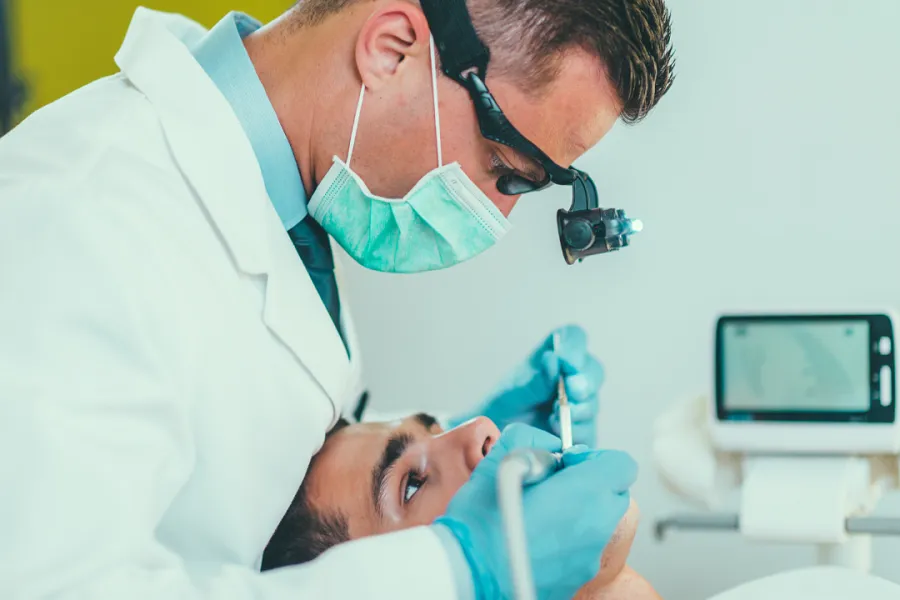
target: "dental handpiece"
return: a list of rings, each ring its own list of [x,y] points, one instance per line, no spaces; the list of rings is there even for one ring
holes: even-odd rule
[[[570,407],[568,401],[561,364],[557,384],[557,390],[559,409],[559,416],[563,451],[567,450],[573,445],[572,426]],[[553,351],[559,357],[560,336],[558,332],[553,334]]]
[[[525,514],[523,498],[523,486],[538,484],[558,470],[561,465],[561,455],[534,448],[519,448],[512,451],[502,459],[498,470],[497,489],[514,593],[516,600],[537,600],[532,570],[525,525]]]

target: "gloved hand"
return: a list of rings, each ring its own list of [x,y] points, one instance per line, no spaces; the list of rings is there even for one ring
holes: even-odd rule
[[[525,489],[523,499],[529,553],[538,597],[543,600],[570,599],[578,589],[597,574],[604,549],[628,509],[630,500],[629,489],[636,477],[637,466],[627,454],[614,451],[592,451],[580,446],[563,455],[563,468],[546,479]],[[471,569],[477,599],[513,598],[513,591],[497,494],[497,473],[501,460],[512,450],[518,448],[539,448],[553,452],[560,452],[562,441],[549,433],[519,424],[506,428],[492,450],[476,467],[470,479],[451,500],[445,514],[436,520],[436,524],[446,526],[458,541]]]
[[[553,333],[534,350],[529,357],[506,378],[497,389],[476,411],[459,416],[448,423],[453,426],[480,415],[490,418],[501,429],[514,422],[528,424],[559,436],[560,428],[557,404],[557,383],[561,371],[564,377],[573,425],[573,442],[593,447],[596,442],[596,419],[599,409],[598,393],[604,377],[603,369],[599,361],[587,351],[587,335],[578,325],[559,328],[560,341],[557,354],[553,349]]]

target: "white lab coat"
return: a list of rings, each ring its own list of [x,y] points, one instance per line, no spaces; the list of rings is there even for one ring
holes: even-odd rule
[[[343,323],[352,346],[352,362],[267,196],[254,153],[228,103],[193,58],[185,44],[205,32],[186,18],[138,10],[116,61],[123,72],[90,85],[41,110],[0,141],[0,517],[0,598],[183,599],[195,598],[314,599],[334,598],[447,599],[456,597],[450,563],[438,537],[426,527],[347,544],[308,565],[259,574],[261,552],[285,512],[326,432],[361,390],[356,342],[345,302]]]

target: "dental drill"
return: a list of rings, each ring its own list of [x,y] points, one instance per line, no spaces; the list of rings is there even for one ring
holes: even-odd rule
[[[505,535],[514,592],[517,600],[536,600],[536,595],[528,550],[525,527],[523,499],[524,486],[540,482],[558,469],[561,464],[561,455],[537,449],[519,449],[512,452],[502,460],[498,472],[498,495]],[[562,447],[563,453],[573,445],[571,414],[561,367],[557,387]],[[558,331],[552,338],[553,351],[558,356],[561,343]]]
[[[505,535],[513,587],[517,600],[536,600],[536,594],[530,562],[525,527],[523,499],[524,486],[540,482],[559,468],[561,456],[543,450],[531,449],[521,449],[513,451],[502,460],[498,472],[498,495]]]

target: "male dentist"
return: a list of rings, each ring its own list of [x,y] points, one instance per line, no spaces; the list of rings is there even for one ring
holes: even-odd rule
[[[122,72],[89,85],[34,114],[0,141],[0,475],[0,598],[185,599],[412,598],[508,597],[512,592],[493,487],[497,459],[516,447],[560,448],[552,409],[553,381],[562,372],[572,400],[579,442],[592,442],[601,370],[577,328],[563,329],[558,353],[548,341],[480,409],[500,425],[526,421],[508,431],[435,524],[341,545],[311,563],[259,574],[260,556],[305,476],[306,466],[341,413],[352,410],[362,390],[356,337],[334,273],[332,239],[364,267],[384,272],[413,273],[453,266],[490,248],[509,230],[506,218],[521,194],[555,184],[571,186],[577,197],[593,187],[586,174],[566,166],[599,141],[618,119],[638,121],[657,103],[673,81],[669,16],[661,0],[305,0],[265,28],[244,15],[229,14],[209,32],[183,17],[138,10],[115,61]],[[577,450],[566,455],[565,467],[525,493],[525,507],[535,579],[541,598],[565,598],[594,575],[604,547],[626,509],[635,466],[626,455]]]

